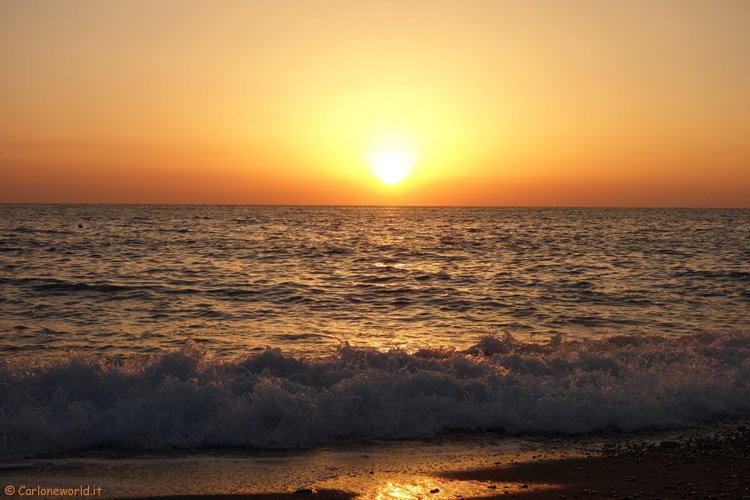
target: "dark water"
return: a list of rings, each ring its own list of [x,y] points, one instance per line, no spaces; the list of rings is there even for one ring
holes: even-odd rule
[[[2,205],[0,213],[0,349],[9,356],[57,354],[76,349],[105,353],[142,353],[182,345],[188,337],[216,353],[240,355],[270,345],[300,353],[325,353],[345,340],[354,345],[414,347],[448,345],[467,347],[483,335],[509,332],[520,338],[561,334],[565,340],[624,334],[681,336],[703,331],[746,329],[750,324],[750,210],[316,207]]]

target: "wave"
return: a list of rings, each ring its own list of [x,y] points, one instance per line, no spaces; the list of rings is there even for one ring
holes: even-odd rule
[[[292,356],[270,347],[241,359],[229,360],[210,356],[189,339],[178,352],[168,352],[138,360],[77,354],[47,362],[0,358],[0,455],[4,460],[56,454],[97,447],[128,449],[163,449],[229,446],[265,449],[305,447],[343,439],[425,438],[452,431],[493,431],[511,434],[581,433],[676,428],[724,417],[745,416],[750,410],[750,332],[706,333],[676,339],[656,336],[615,336],[598,340],[565,342],[558,337],[545,344],[522,342],[511,336],[484,338],[463,352],[450,347],[384,351],[342,344],[333,354],[323,357]]]

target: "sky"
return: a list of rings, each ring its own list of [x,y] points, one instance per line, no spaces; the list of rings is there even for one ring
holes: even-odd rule
[[[0,202],[53,203],[150,203],[423,205],[750,207],[750,2],[744,0],[514,1],[492,0],[351,0],[73,1],[3,0],[0,4]],[[403,181],[390,185],[378,179],[372,160],[386,150],[409,158]]]

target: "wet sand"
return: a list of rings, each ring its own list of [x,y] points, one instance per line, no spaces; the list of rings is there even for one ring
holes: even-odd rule
[[[656,454],[651,456],[622,458],[614,457],[603,457],[552,461],[458,472],[448,475],[454,480],[488,482],[488,496],[495,498],[506,498],[513,497],[534,500],[568,498],[610,498],[619,500],[642,498],[677,499],[694,498],[698,499],[719,498],[735,499],[750,498],[750,462],[746,459],[703,457],[695,458]],[[508,483],[521,484],[522,492],[509,491]]]
[[[557,499],[563,498],[662,499],[750,499],[750,432],[743,422],[731,423],[680,432],[603,436],[593,439],[516,439],[477,437],[471,439],[350,445],[341,449],[333,448],[257,456],[180,457],[120,459],[83,457],[48,461],[0,471],[2,485],[41,485],[47,487],[59,485],[98,484],[103,486],[101,497],[125,499],[266,500],[299,500],[400,499],[448,500],[478,498]]]
[[[331,500],[350,500],[357,497],[355,493],[344,492],[336,490],[321,490],[314,492],[305,490],[298,493],[272,493],[250,494],[228,495],[184,495],[168,496],[146,497],[150,500],[300,500],[304,499]],[[143,497],[130,497],[133,499],[143,499]]]
[[[531,500],[570,498],[609,498],[621,500],[643,498],[674,499],[705,499],[714,498],[741,499],[750,498],[750,433],[746,424],[739,424],[734,426],[675,436],[664,440],[614,442],[604,447],[603,455],[569,459],[536,461],[481,469],[452,472],[444,475],[455,480],[486,482],[488,488],[496,491],[486,496],[494,498],[516,497]],[[521,486],[522,492],[510,492],[508,483]]]

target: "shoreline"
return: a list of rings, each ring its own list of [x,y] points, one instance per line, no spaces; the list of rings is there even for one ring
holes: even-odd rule
[[[641,498],[680,499],[691,498],[701,499],[714,498],[741,499],[750,498],[750,432],[744,423],[733,430],[700,437],[693,437],[681,440],[663,440],[658,444],[633,443],[615,446],[600,456],[533,462],[449,473],[445,477],[461,481],[476,481],[488,483],[488,488],[501,487],[507,491],[497,495],[489,494],[490,498],[513,496],[530,500],[547,500],[561,498],[584,498],[601,497],[622,500]],[[509,486],[519,484],[524,491],[520,494]]]
[[[405,499],[446,500],[477,498],[513,498],[535,500],[570,498],[610,498],[622,500],[640,498],[680,499],[685,498],[750,498],[750,426],[747,419],[734,419],[690,429],[563,438],[545,437],[514,438],[496,435],[441,437],[431,440],[340,444],[299,451],[252,453],[217,451],[197,454],[143,453],[129,456],[123,452],[82,454],[74,457],[29,461],[0,469],[0,481],[6,486],[72,487],[82,485],[102,486],[100,498],[170,500],[296,500]],[[59,496],[35,496],[31,498],[63,498]]]

